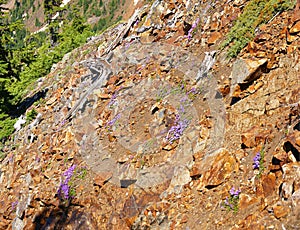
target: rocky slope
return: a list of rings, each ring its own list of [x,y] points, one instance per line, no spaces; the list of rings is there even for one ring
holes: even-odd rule
[[[1,161],[0,212],[0,229],[300,229],[300,164],[299,67],[300,27],[299,6],[293,11],[281,12],[266,24],[259,27],[255,38],[242,51],[236,59],[226,60],[226,51],[218,48],[237,16],[241,14],[247,1],[229,1],[225,2],[203,1],[199,2],[187,1],[166,2],[156,1],[137,10],[128,21],[108,30],[98,37],[93,37],[87,44],[65,56],[64,60],[56,65],[48,76],[36,83],[36,89],[28,96],[32,98],[40,92],[46,92],[46,96],[32,106],[39,114],[33,122],[15,133],[13,142],[5,149],[7,156]]]
[[[52,20],[59,18],[61,20],[68,18],[73,8],[77,9],[82,17],[86,19],[88,24],[96,31],[104,30],[105,25],[99,26],[95,28],[99,20],[105,20],[106,24],[109,26],[120,20],[127,20],[129,16],[133,13],[134,7],[138,4],[131,0],[124,0],[120,1],[114,0],[105,1],[81,0],[65,0],[61,1],[57,1],[54,5],[66,8],[63,15],[53,14]],[[47,29],[48,24],[44,10],[44,1],[42,0],[23,1],[13,0],[9,0],[4,6],[12,11],[11,16],[13,20],[22,20],[24,24],[27,31],[34,33],[44,31]],[[68,20],[64,20],[64,23],[68,23]],[[139,4],[143,4],[141,0]],[[105,19],[109,17],[109,20]]]

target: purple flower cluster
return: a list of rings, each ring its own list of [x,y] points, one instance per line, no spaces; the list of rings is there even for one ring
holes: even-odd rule
[[[239,189],[235,190],[233,186],[229,191],[230,197],[226,197],[225,201],[224,202],[225,207],[229,208],[229,209],[234,211],[235,212],[239,211],[238,210],[238,207],[239,195],[241,192],[241,190]]]
[[[198,88],[194,88],[194,87],[190,89],[191,90],[186,93],[188,96],[194,96],[201,93],[201,90]]]
[[[108,107],[112,107],[115,103],[116,101],[117,95],[118,94],[114,93],[111,98],[109,104],[108,102]]]
[[[63,119],[60,124],[61,124],[62,127],[66,122],[66,121],[67,120]]]
[[[188,32],[187,38],[188,38],[189,41],[192,37],[192,34],[194,30],[197,26],[199,23],[199,18],[195,19],[197,20],[192,24],[192,26]]]
[[[63,173],[64,178],[65,177],[63,182],[60,185],[59,189],[58,189],[57,193],[60,198],[62,198],[62,193],[64,194],[64,198],[67,199],[71,198],[69,196],[69,192],[70,188],[69,186],[69,182],[72,177],[73,176],[76,165],[74,165],[70,167],[67,171]]]
[[[114,92],[108,104],[108,108],[109,107],[115,106],[113,105],[117,102],[116,101],[119,91],[124,87],[122,86]]]
[[[18,201],[15,201],[11,203],[12,210],[15,210],[17,205],[18,205]]]
[[[197,94],[198,93],[196,88],[192,87],[194,88],[191,88],[190,92],[189,90],[187,94],[193,93],[191,94]]]
[[[229,192],[231,196],[235,197],[233,196],[238,197],[241,192],[241,190],[239,189],[235,190],[234,187],[232,187]]]
[[[173,142],[174,141],[180,138],[183,134],[184,130],[188,127],[189,123],[189,121],[185,119],[183,120],[181,120],[179,115],[177,115],[176,118],[175,125],[172,126],[168,132],[166,139],[172,144]]]
[[[116,122],[121,116],[121,114],[117,114],[112,120],[107,123],[107,126],[113,126]]]
[[[232,210],[233,208],[233,206],[230,202],[228,197],[227,196],[224,203],[227,207],[228,205]]]
[[[259,151],[253,159],[253,169],[259,169],[260,165],[261,155]]]

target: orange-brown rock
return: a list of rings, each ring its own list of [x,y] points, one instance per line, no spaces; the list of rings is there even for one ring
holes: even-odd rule
[[[283,217],[285,217],[289,214],[290,210],[287,206],[274,205],[276,206],[273,206],[274,216],[279,219]]]
[[[212,32],[210,35],[210,36],[207,41],[208,45],[211,45],[216,43],[216,41],[222,37],[222,34],[220,32],[214,31],[216,32]]]
[[[213,21],[210,25],[210,29],[211,31],[215,31],[218,30],[219,25],[219,21],[217,20]]]
[[[289,141],[285,143],[286,147],[287,149],[289,144],[290,148],[288,149],[286,150],[290,150],[294,152],[295,152],[296,156],[294,157],[298,158],[299,161],[300,159],[300,153],[296,153],[296,151],[300,152],[300,131],[297,131],[297,130],[287,136],[287,141]]]
[[[292,27],[289,31],[289,32],[293,34],[294,33],[298,33],[300,30],[300,21],[297,21]]]
[[[112,178],[112,173],[110,172],[101,172],[103,173],[98,173],[96,177],[94,179],[94,183],[99,186],[102,187],[108,180]]]
[[[231,93],[231,96],[234,97],[239,98],[241,95],[242,91],[240,85],[236,85],[230,89]]]
[[[243,193],[241,193],[239,197],[239,208],[241,211],[246,209],[250,206],[254,204],[259,202],[259,199],[256,197],[252,197],[247,194]]]
[[[251,148],[260,144],[263,143],[270,134],[270,130],[265,129],[254,126],[241,135],[241,144],[242,144],[246,147],[247,147]]]
[[[296,163],[291,163],[285,164],[282,166],[283,174],[283,182],[281,188],[282,186],[282,196],[287,199],[291,197],[294,190],[298,190],[299,188],[300,182],[299,184],[300,176],[300,163],[298,162],[294,162]]]
[[[224,97],[230,93],[230,87],[229,82],[224,82],[223,85],[220,86],[219,89],[218,89],[223,96]]]
[[[267,197],[272,195],[275,194],[276,190],[276,177],[274,173],[271,173],[269,174],[267,176],[265,175],[262,176],[262,185],[263,189],[264,197]]]
[[[202,176],[200,179],[201,182],[197,189],[201,189],[201,185],[202,187],[209,186],[215,186],[219,185],[229,178],[232,172],[233,171],[237,171],[238,169],[238,165],[234,157],[230,154],[228,150],[224,149],[220,149],[215,152],[215,157],[209,157],[202,161],[202,164],[208,164],[212,166],[208,170],[203,172]],[[200,170],[203,170],[203,167],[200,167]]]
[[[193,166],[190,172],[190,176],[192,177],[201,175],[201,169],[200,171],[201,163],[202,162],[196,162]]]
[[[252,53],[252,55],[257,52],[258,48],[258,45],[254,42],[249,42],[247,46],[248,52],[250,52],[251,55]]]
[[[271,39],[271,35],[267,33],[262,33],[258,35],[254,38],[254,42],[259,43],[266,41],[270,39]]]
[[[287,33],[287,42],[291,43],[298,39],[299,37],[296,35],[292,35],[294,34]]]

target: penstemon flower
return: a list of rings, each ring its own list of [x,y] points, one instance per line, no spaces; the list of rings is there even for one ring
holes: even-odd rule
[[[66,200],[70,199],[70,188],[69,183],[74,173],[74,172],[76,165],[72,165],[67,171],[63,173],[64,179],[61,183],[57,192],[58,196],[62,199],[66,199]]]
[[[226,197],[226,198],[223,204],[224,204],[223,208],[225,206],[228,210],[232,210],[236,213],[238,210],[239,196],[241,192],[240,188],[235,190],[233,186],[229,191],[230,197]]]
[[[259,169],[260,165],[261,156],[259,151],[253,159],[253,169]]]

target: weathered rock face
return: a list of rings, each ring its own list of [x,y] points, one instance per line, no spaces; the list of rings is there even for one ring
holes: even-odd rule
[[[0,229],[226,229],[299,229],[300,182],[300,129],[299,36],[297,12],[283,12],[267,24],[260,27],[259,34],[242,51],[237,59],[229,61],[225,59],[226,51],[217,52],[218,46],[247,1],[236,1],[229,3],[206,1],[200,4],[192,1],[161,2],[156,0],[152,5],[146,6],[137,11],[127,23],[112,28],[66,56],[40,84],[38,90],[48,88],[45,100],[34,107],[41,115],[37,121],[19,130],[15,138],[15,145],[6,147],[7,155],[0,163]]]

